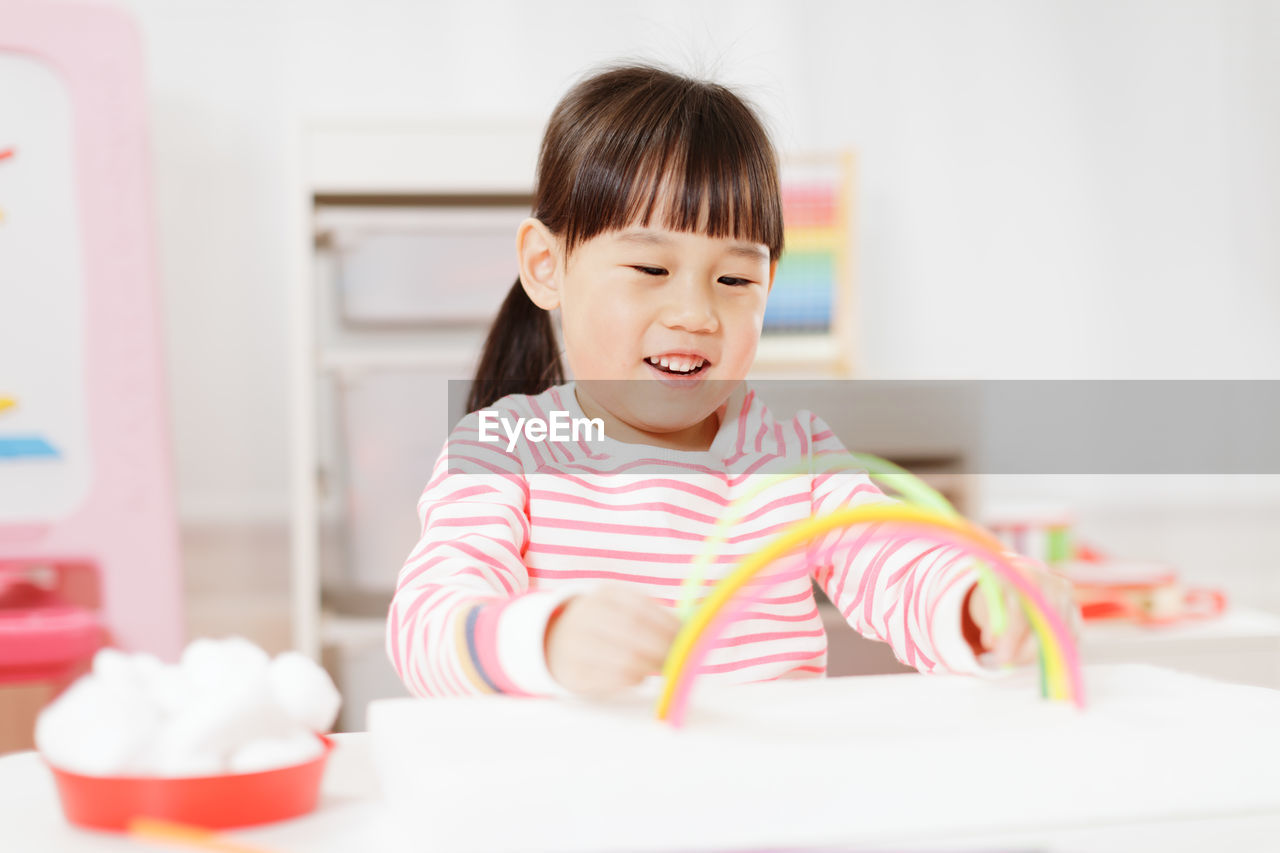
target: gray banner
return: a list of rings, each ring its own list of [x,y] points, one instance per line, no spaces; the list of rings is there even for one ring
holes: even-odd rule
[[[944,464],[958,473],[1037,475],[1070,474],[1280,474],[1280,380],[1073,380],[1027,381],[765,380],[746,383],[776,422],[788,426],[798,411],[807,410],[822,418],[848,450],[884,456],[907,466]],[[657,381],[596,381],[581,384],[597,399],[627,400],[637,412],[664,412],[669,396],[688,393],[662,388]],[[449,382],[450,425],[464,415],[470,381]],[[704,382],[696,392],[702,400],[726,399],[735,391],[734,385]],[[663,451],[639,445],[624,449],[639,456],[663,456]],[[510,444],[503,433],[502,448]],[[516,445],[528,439],[521,433]]]

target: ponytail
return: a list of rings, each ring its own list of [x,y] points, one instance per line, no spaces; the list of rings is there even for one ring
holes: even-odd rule
[[[565,381],[558,345],[550,314],[530,301],[518,277],[501,306],[487,337],[467,401],[467,411],[472,412],[485,408],[508,394],[537,394]]]

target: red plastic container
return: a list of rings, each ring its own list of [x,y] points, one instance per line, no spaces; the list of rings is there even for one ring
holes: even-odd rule
[[[315,810],[328,757],[334,746],[332,739],[321,736],[326,749],[319,757],[302,764],[253,773],[181,778],[138,777],[95,777],[72,773],[47,764],[54,775],[64,813],[71,823],[91,829],[126,831],[132,819],[143,817],[210,829],[225,829],[278,821],[303,815]]]

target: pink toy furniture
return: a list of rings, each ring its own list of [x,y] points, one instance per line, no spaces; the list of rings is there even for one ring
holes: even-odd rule
[[[174,660],[183,644],[182,588],[163,385],[150,189],[145,90],[139,32],[124,12],[104,5],[0,0],[0,167],[0,280],[22,286],[0,288],[0,684],[40,680],[66,683],[104,642]]]
[[[0,685],[44,682],[58,691],[81,673],[97,650],[106,643],[108,636],[100,614],[96,595],[99,585],[94,566],[59,562],[43,568],[21,563],[0,565]]]

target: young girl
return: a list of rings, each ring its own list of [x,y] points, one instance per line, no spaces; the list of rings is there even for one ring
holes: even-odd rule
[[[387,652],[409,691],[419,695],[603,693],[632,685],[659,670],[680,624],[673,608],[693,559],[728,505],[760,483],[757,475],[846,452],[820,418],[806,412],[779,423],[743,381],[756,353],[767,298],[784,242],[775,151],[754,112],[727,88],[641,65],[607,69],[581,81],[557,105],[547,125],[539,156],[533,215],[517,229],[518,276],[488,336],[465,417],[455,427],[418,504],[423,534],[400,572],[388,619]],[[868,540],[869,528],[834,532],[810,550],[810,573],[795,573],[753,605],[705,661],[703,677],[734,682],[825,674],[826,641],[809,574],[860,633],[890,643],[898,659],[923,671],[981,672],[980,655],[992,666],[1032,657],[1032,635],[1013,607],[1008,630],[994,638],[972,564],[952,549],[912,540]],[[778,478],[751,500],[707,572],[714,581],[792,522],[845,505],[888,500],[861,472]],[[538,421],[555,423],[555,413],[604,428],[561,437],[517,428]],[[1066,586],[1040,571],[1034,577],[1067,610]],[[550,312],[559,309],[564,356],[576,381],[566,382]]]

